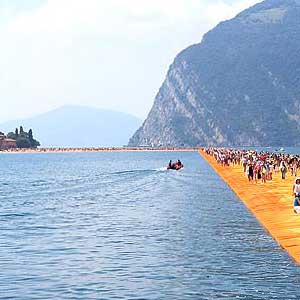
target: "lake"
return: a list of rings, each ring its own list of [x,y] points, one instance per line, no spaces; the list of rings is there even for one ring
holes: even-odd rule
[[[291,259],[267,233],[242,203],[197,152],[141,152],[137,153],[90,153],[0,154],[0,299],[162,299],[300,299],[300,272]],[[163,168],[170,159],[181,159],[186,168],[179,171],[167,171]]]

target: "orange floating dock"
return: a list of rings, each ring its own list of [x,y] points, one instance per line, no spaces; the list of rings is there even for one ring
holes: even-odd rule
[[[257,183],[249,183],[243,171],[241,166],[236,166],[224,167],[218,164],[212,156],[208,155],[204,152],[200,150],[200,154],[220,176],[243,202],[265,228],[280,245],[284,249],[285,249],[298,265],[300,262],[300,215],[295,214],[293,210],[293,203],[292,188],[295,178],[288,173],[285,180],[282,180],[280,174],[273,174],[273,180],[269,181],[265,184]]]

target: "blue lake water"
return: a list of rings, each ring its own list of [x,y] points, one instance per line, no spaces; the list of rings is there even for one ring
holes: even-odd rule
[[[173,152],[139,153],[9,154],[0,154],[0,299],[169,299],[300,299],[300,272],[291,259],[265,231],[242,203],[196,152],[177,153]],[[160,170],[170,160],[180,158],[186,167],[179,172]]]

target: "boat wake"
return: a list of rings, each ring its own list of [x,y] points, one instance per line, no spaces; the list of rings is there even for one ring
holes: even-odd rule
[[[117,175],[135,174],[145,174],[149,173],[162,172],[167,171],[167,167],[160,167],[162,168],[150,169],[141,169],[129,170],[125,170],[112,173],[112,174]]]
[[[153,169],[156,171],[161,172],[169,170],[166,168],[168,167],[160,167],[162,168]]]

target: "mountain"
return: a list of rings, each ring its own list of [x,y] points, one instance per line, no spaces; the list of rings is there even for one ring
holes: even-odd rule
[[[121,146],[125,145],[130,137],[142,122],[142,121],[135,117],[124,113],[81,106],[65,106],[43,114],[39,115],[35,117],[23,120],[10,121],[0,125],[0,130],[5,132],[12,131],[21,125],[27,129],[32,128],[36,139],[40,141],[42,147],[96,147]]]
[[[201,43],[190,46],[179,54],[170,67],[166,78],[156,97],[154,104],[146,120],[129,141],[129,145],[138,145],[143,144],[180,146],[215,145],[219,146],[300,145],[300,10],[300,0],[267,0],[244,11],[231,20],[223,22],[205,35]]]

